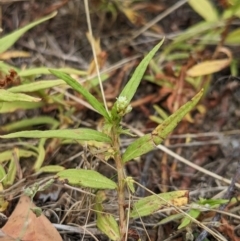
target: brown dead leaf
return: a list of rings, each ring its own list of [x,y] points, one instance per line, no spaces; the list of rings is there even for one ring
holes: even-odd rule
[[[31,57],[31,54],[25,51],[8,51],[0,54],[0,59],[3,60],[7,60],[13,58],[26,58]]]
[[[134,8],[121,8],[121,10],[128,19],[132,24],[138,27],[140,26],[144,26],[146,25],[148,21],[146,19],[144,15],[134,10],[132,9]],[[155,24],[150,29],[157,33],[163,33],[163,31],[161,27]]]
[[[146,23],[146,21],[142,15],[130,8],[122,8],[122,11],[128,19],[133,25],[140,26]]]
[[[142,3],[135,4],[132,8],[136,11],[143,10],[146,12],[155,13],[160,13],[158,12],[163,11],[166,7],[162,4],[156,4],[147,2],[147,3],[142,2]]]
[[[3,75],[3,73],[0,73],[0,89],[3,88],[8,88],[14,86],[19,85],[21,81],[20,78],[15,70],[11,69],[9,70],[9,74]]]
[[[57,231],[52,225],[50,221],[42,214],[38,218],[30,208],[36,207],[31,201],[29,197],[24,195],[20,199],[15,209],[9,218],[7,223],[5,225],[1,230],[6,236],[0,238],[1,241],[6,241],[10,240],[9,236],[14,239],[26,240],[33,241],[62,241],[61,237]]]
[[[226,48],[222,47],[223,48],[220,48],[218,52],[221,52],[227,55],[228,58],[221,59],[215,60],[210,60],[204,61],[193,66],[187,71],[187,75],[193,77],[201,76],[215,73],[229,66],[232,60],[232,54],[230,50]]]
[[[240,241],[240,237],[236,236],[235,232],[234,231],[234,226],[230,225],[226,219],[222,217],[222,224],[219,228],[220,232],[222,232],[227,235],[228,235],[230,239],[228,240],[235,241]]]

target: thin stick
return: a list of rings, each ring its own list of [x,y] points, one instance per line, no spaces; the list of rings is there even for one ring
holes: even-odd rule
[[[96,52],[94,46],[93,40],[93,36],[91,22],[89,11],[89,9],[88,0],[84,0],[85,9],[86,13],[87,22],[88,26],[88,30],[90,35],[90,40],[93,54],[94,58],[94,60],[96,67],[97,74],[99,82],[99,84],[101,91],[104,104],[106,110],[108,113],[108,109],[106,101],[104,92],[101,78],[99,68]]]
[[[174,5],[170,7],[165,11],[149,22],[142,28],[134,34],[133,39],[137,37],[143,33],[148,29],[152,27],[155,24],[170,14],[183,5],[189,1],[187,0],[180,0],[182,1],[177,1]]]

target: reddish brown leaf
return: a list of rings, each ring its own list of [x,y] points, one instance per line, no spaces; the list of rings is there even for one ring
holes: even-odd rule
[[[240,237],[236,236],[235,232],[234,231],[234,226],[230,225],[227,220],[222,217],[222,224],[219,228],[220,231],[229,236],[230,239],[228,240],[235,241],[240,241]]]
[[[38,241],[46,241],[51,240],[58,241],[62,241],[61,237],[57,231],[52,225],[50,221],[42,214],[38,217],[34,214],[30,208],[34,208],[35,206],[31,201],[28,196],[22,196],[19,201],[15,209],[12,214],[9,218],[8,221],[2,229],[2,231],[6,236],[1,238],[1,241],[11,240],[10,237],[15,239],[18,238],[21,240]]]

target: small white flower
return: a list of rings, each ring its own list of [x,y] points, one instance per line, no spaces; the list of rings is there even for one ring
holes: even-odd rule
[[[122,116],[123,116],[131,111],[132,109],[131,105],[129,105],[127,98],[124,96],[119,96],[121,97],[117,98],[116,104],[116,108],[119,115]]]

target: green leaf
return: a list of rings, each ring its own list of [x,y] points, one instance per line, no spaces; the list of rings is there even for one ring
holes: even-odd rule
[[[61,85],[65,85],[66,83],[62,80],[45,80],[43,81],[37,81],[33,83],[22,84],[18,86],[13,87],[8,89],[8,91],[12,93],[27,92],[33,92],[45,89],[47,89]]]
[[[201,205],[207,205],[211,207],[212,208],[222,204],[225,204],[229,202],[229,200],[225,199],[206,199],[200,198],[200,199],[197,203]]]
[[[219,18],[218,15],[216,7],[213,6],[211,1],[207,0],[188,0],[189,5],[204,19],[208,22],[218,21]]]
[[[152,139],[155,145],[159,145],[167,136],[170,132],[172,132],[177,125],[182,119],[199,101],[203,94],[203,89],[189,101],[181,107],[174,113],[161,123],[158,127],[153,130],[152,135]]]
[[[20,109],[25,110],[31,109],[35,109],[43,106],[45,104],[42,101],[38,102],[29,102],[19,101],[15,101],[13,102],[4,102],[0,103],[0,113],[10,113]]]
[[[184,217],[184,213],[176,213],[178,214],[173,214],[169,216],[168,216],[160,221],[160,222],[157,223],[157,225],[161,225],[174,221],[181,219]]]
[[[222,19],[228,19],[234,16],[239,17],[240,17],[240,1],[238,0],[234,1],[236,2],[231,2],[232,6],[227,8],[228,9],[225,9],[222,15]]]
[[[240,28],[238,28],[228,34],[225,40],[226,43],[229,44],[239,44],[240,40]]]
[[[159,49],[163,43],[164,42],[164,38],[162,41],[153,48],[141,62],[136,69],[133,74],[131,78],[125,86],[119,96],[122,97],[126,97],[129,104],[132,99],[136,91],[145,72],[149,63],[155,54]]]
[[[116,221],[112,215],[107,213],[98,213],[97,218],[97,226],[102,232],[108,236],[108,238],[115,241],[120,240],[120,234],[119,227]]]
[[[198,102],[203,94],[203,90],[201,90],[197,95],[193,97],[191,101],[188,102],[179,109],[173,114],[163,121],[158,127],[154,129],[152,133],[139,138],[132,143],[126,150],[122,157],[124,162],[130,161],[132,159],[142,155],[152,150],[158,145],[166,138],[169,133],[173,131],[173,130],[180,121]]]
[[[157,105],[153,105],[153,107],[155,110],[160,116],[163,120],[167,119],[169,115],[162,109],[164,108],[161,108],[161,107]]]
[[[64,170],[66,169],[62,166],[58,165],[50,165],[42,167],[38,170],[38,172],[45,173],[56,173]]]
[[[2,163],[7,161],[11,159],[12,157],[12,150],[6,150],[8,151],[1,152],[0,155],[0,163]],[[30,151],[22,149],[18,149],[18,153],[19,157],[23,157],[27,158],[25,157],[37,156],[37,153]]]
[[[17,30],[12,33],[7,35],[7,36],[1,38],[0,41],[0,53],[2,53],[11,47],[22,35],[30,29],[41,23],[50,19],[56,16],[57,12],[56,11],[45,17],[31,23],[24,27]]]
[[[44,75],[48,74],[47,75],[51,74],[49,70],[49,68],[45,67],[41,67],[37,68],[34,68],[22,70],[18,72],[18,75],[21,77],[36,76]],[[80,75],[87,75],[87,73],[88,72],[79,70],[72,68],[59,68],[58,70],[64,73]]]
[[[191,223],[191,219],[187,216],[185,217],[184,217],[181,223],[178,227],[178,229],[179,229],[183,228],[187,226]],[[196,209],[190,209],[188,213],[188,216],[189,214],[192,218],[196,219],[201,214],[200,210]]]
[[[178,191],[175,191],[166,193],[162,193],[157,195],[153,195],[143,198],[138,201],[133,205],[133,209],[130,213],[130,217],[135,218],[137,218],[147,216],[154,213],[159,210],[165,207],[174,206],[182,206],[187,204],[188,202],[188,191],[186,190],[182,190]]]
[[[49,68],[43,67],[39,67],[41,68],[36,68],[21,70],[16,70],[16,71],[20,77],[39,76],[43,75],[47,75],[51,74],[49,70]],[[59,68],[58,71],[69,74],[73,74],[82,76],[86,76],[88,72],[80,70],[71,68]],[[90,77],[92,76],[84,78],[86,80],[84,84],[84,85],[86,89],[90,89],[90,88],[98,85],[99,83],[99,81],[97,77]],[[11,69],[11,66],[7,66],[3,65],[0,61],[0,69],[4,69],[4,73],[8,73],[9,69]],[[103,82],[109,78],[109,74],[105,73],[100,74],[102,82]],[[46,80],[49,81],[60,81],[58,80]],[[65,84],[66,84],[65,80],[64,83]],[[39,82],[34,82],[37,83]]]
[[[34,165],[33,170],[37,172],[42,166],[43,163],[45,159],[46,155],[45,147],[44,147],[46,142],[46,138],[42,138],[41,140],[40,138],[39,144],[37,149],[38,153],[38,155]]]
[[[12,93],[6,90],[2,89],[0,89],[0,103],[1,101],[6,102],[18,101],[33,102],[37,102],[41,100],[40,98],[36,98],[31,96],[19,93],[18,94]]]
[[[100,189],[116,189],[117,187],[116,183],[97,172],[92,170],[74,169],[68,169],[60,172],[56,175],[58,179],[64,181],[66,180],[69,184],[84,187]]]
[[[131,177],[127,177],[127,179],[126,177],[124,181],[128,188],[132,193],[135,193],[134,181],[135,182],[133,178]]]
[[[35,217],[40,217],[42,214],[42,209],[38,207],[31,207],[30,210],[37,216]]]
[[[57,70],[51,69],[50,72],[59,78],[62,79],[74,89],[84,96],[91,106],[96,110],[103,116],[107,119],[109,120],[110,118],[102,103],[101,103],[87,90],[80,84],[74,79],[72,78],[68,75]]]
[[[155,148],[155,144],[153,143],[151,134],[148,134],[141,137],[136,140],[128,147],[124,153],[122,158],[124,163],[125,162],[129,161],[132,159],[148,152],[154,149]]]
[[[170,45],[172,49],[177,43],[186,41],[197,36],[201,36],[202,37],[204,33],[210,30],[215,29],[215,28],[223,26],[223,22],[207,22],[203,21],[205,22],[200,22],[189,28],[184,32],[182,34],[175,38],[172,44],[170,44]]]
[[[1,164],[0,167],[0,179],[3,184],[4,187],[6,184],[6,179],[7,175],[3,166]]]
[[[91,88],[99,85],[99,81],[98,77],[89,77],[85,83],[84,84],[85,88],[87,89],[91,89]],[[103,82],[107,80],[108,79],[109,79],[110,74],[106,73],[101,73],[103,74],[100,74],[101,81]]]
[[[159,117],[151,115],[149,117],[150,120],[157,123],[157,124],[161,124],[163,121],[163,119]]]
[[[0,61],[0,69],[3,74],[9,74],[9,70],[12,69],[16,71],[18,74],[19,69],[6,63],[7,62]]]
[[[0,128],[0,133],[3,132],[12,132],[14,131],[23,129],[29,127],[33,127],[34,125],[47,124],[48,124],[52,126],[52,128],[56,128],[59,124],[59,122],[53,118],[48,116],[38,116],[40,117],[36,117],[29,119],[25,119],[19,120],[15,122],[5,125],[1,127]]]
[[[19,158],[18,153],[18,149],[14,149],[12,153],[11,161],[10,161],[8,170],[6,179],[5,183],[7,186],[11,186],[14,182],[16,176],[17,170],[17,165],[16,161],[17,162],[16,158]]]
[[[104,191],[98,191],[96,195],[96,199],[94,207],[97,215],[97,227],[112,240],[120,240],[120,234],[119,227],[116,221],[112,215],[108,214],[103,212],[103,207],[102,202],[107,199]]]
[[[77,129],[63,129],[57,130],[37,131],[38,130],[32,131],[25,131],[17,132],[5,135],[0,135],[0,138],[8,139],[9,138],[17,138],[21,137],[28,138],[55,138],[70,139],[87,141],[94,140],[96,141],[110,143],[111,139],[105,134],[91,129],[84,128],[81,128]]]

